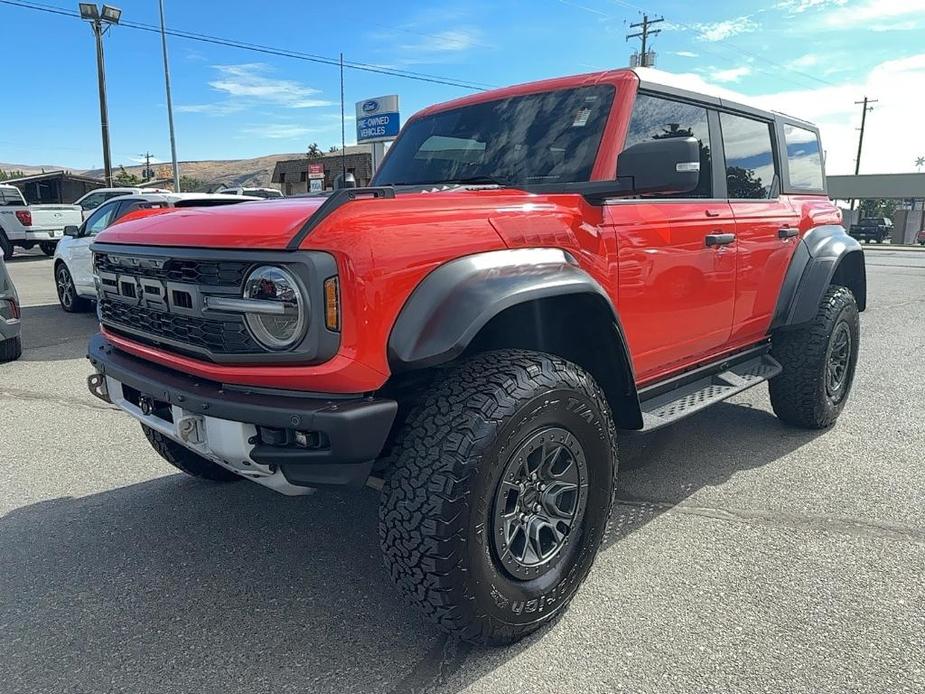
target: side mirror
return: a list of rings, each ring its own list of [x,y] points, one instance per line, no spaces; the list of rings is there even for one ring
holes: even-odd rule
[[[334,189],[337,190],[344,188],[356,188],[357,184],[354,175],[349,172],[345,174],[339,174],[335,178],[333,184]]]
[[[679,137],[645,141],[629,147],[618,156],[617,171],[619,179],[630,178],[632,190],[636,194],[646,194],[657,193],[672,194],[690,192],[698,186],[700,175],[700,148],[697,139],[690,137]]]
[[[79,236],[79,232],[80,228],[75,225],[68,225],[64,227],[63,232],[65,236],[76,238]]]

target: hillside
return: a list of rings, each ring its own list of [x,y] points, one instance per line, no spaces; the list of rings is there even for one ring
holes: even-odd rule
[[[29,175],[42,173],[42,171],[53,171],[69,168],[64,166],[54,165],[31,165],[8,163],[0,162],[0,169],[7,172],[14,171],[22,171],[25,175]],[[77,172],[77,170],[72,170]]]
[[[181,176],[186,176],[203,181],[206,188],[214,188],[221,185],[230,186],[265,186],[269,184],[276,161],[302,157],[305,153],[290,153],[269,155],[250,159],[224,160],[180,161],[179,166]],[[152,165],[159,176],[170,177],[170,162]],[[143,165],[124,166],[126,172],[142,177]],[[102,177],[103,173],[102,169],[85,171],[85,175]],[[119,167],[114,165],[114,173],[118,173]]]

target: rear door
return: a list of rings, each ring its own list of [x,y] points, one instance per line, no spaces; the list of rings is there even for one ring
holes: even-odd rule
[[[735,294],[736,257],[735,224],[729,204],[721,195],[721,169],[716,168],[713,142],[717,132],[716,115],[705,106],[671,97],[641,92],[636,97],[624,148],[651,139],[694,136],[700,142],[701,178],[696,190],[679,196],[650,196],[640,199],[608,201],[605,223],[614,234],[617,248],[618,306],[638,380],[648,381],[717,352],[728,342],[732,329]]]
[[[732,343],[738,345],[756,341],[765,336],[773,316],[782,281],[799,238],[800,214],[781,193],[780,165],[775,144],[776,133],[773,121],[739,113],[721,112],[719,116],[724,157],[726,190],[734,218],[738,252],[737,284],[733,325]]]

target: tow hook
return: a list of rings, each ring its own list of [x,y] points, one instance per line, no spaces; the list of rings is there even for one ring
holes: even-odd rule
[[[87,385],[90,393],[107,403],[112,404],[108,391],[106,379],[104,375],[100,373],[96,373],[87,377]]]
[[[177,433],[184,442],[191,444],[202,444],[204,440],[203,433],[203,421],[202,417],[193,415],[194,416],[183,416],[177,420]]]

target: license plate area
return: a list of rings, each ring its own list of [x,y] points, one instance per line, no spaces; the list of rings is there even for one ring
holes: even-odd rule
[[[122,390],[124,399],[139,409],[144,415],[156,417],[168,423],[174,423],[173,412],[170,403],[157,399],[152,396],[145,394],[134,388],[126,384],[122,384]]]

